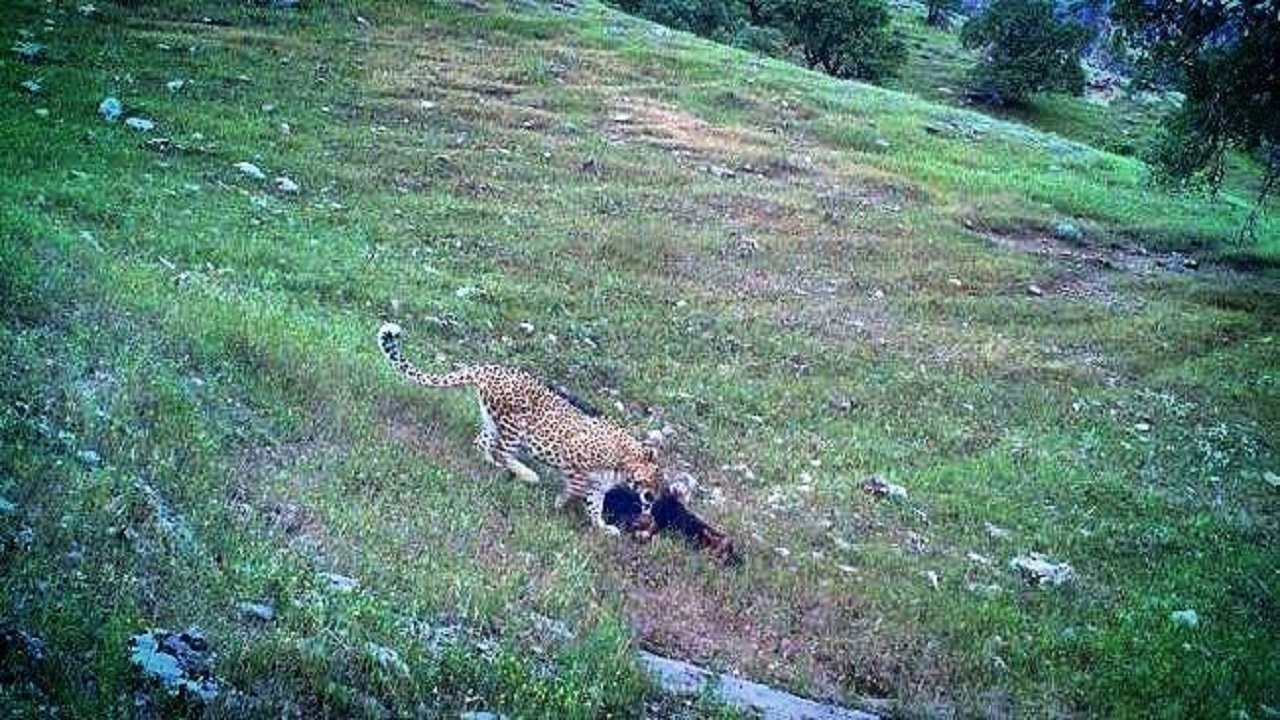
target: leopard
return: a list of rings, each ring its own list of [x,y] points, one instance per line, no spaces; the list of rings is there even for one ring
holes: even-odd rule
[[[409,381],[428,388],[474,387],[480,407],[481,427],[473,443],[488,463],[508,471],[515,478],[533,485],[541,482],[538,474],[520,459],[523,453],[559,472],[564,483],[554,505],[560,510],[574,500],[581,502],[591,523],[608,535],[620,535],[623,530],[606,522],[603,510],[605,493],[622,482],[639,495],[642,516],[651,516],[653,504],[663,492],[664,483],[655,448],[636,439],[622,427],[559,388],[551,387],[523,369],[497,364],[474,364],[436,375],[421,370],[403,356],[401,346],[402,328],[393,322],[383,323],[377,334],[377,344],[396,372]],[[648,540],[648,533],[636,533],[636,540]]]

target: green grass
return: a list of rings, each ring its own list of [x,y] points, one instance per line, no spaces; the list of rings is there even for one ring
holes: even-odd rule
[[[841,702],[888,697],[900,713],[1150,716],[1263,715],[1275,706],[1277,495],[1263,474],[1277,471],[1277,219],[1264,217],[1257,247],[1231,246],[1243,205],[1149,190],[1142,164],[1023,126],[754,58],[586,4],[571,12],[493,2],[485,13],[445,4],[373,4],[359,11],[318,2],[298,11],[194,2],[138,7],[103,4],[88,18],[71,3],[12,2],[8,15],[49,47],[42,65],[0,64],[0,216],[3,373],[0,468],[0,618],[47,644],[43,663],[0,648],[0,702],[20,716],[198,712],[138,680],[127,660],[128,637],[150,627],[205,629],[224,688],[213,715],[397,716],[491,709],[516,717],[716,716],[714,703],[661,698],[630,659],[637,644]],[[552,489],[510,482],[481,463],[470,446],[476,414],[469,396],[405,387],[378,356],[371,334],[387,318],[405,326],[408,353],[428,368],[482,360],[518,364],[573,388],[639,433],[668,424],[678,431],[664,458],[703,480],[696,509],[735,535],[748,563],[729,573],[667,539],[643,548],[599,536],[578,514],[554,510]],[[1082,227],[1086,251],[1114,242],[1197,252],[1205,267],[1195,273],[1106,271],[1006,249],[992,239],[1040,237],[1065,220]],[[1071,562],[1079,579],[1065,588],[1030,589],[1007,568],[1012,557],[1035,550]],[[94,115],[107,93],[155,120],[175,149],[158,154],[139,133]],[[297,195],[278,193],[231,167],[246,160],[301,184]],[[877,472],[909,488],[907,502],[878,501],[860,489]],[[265,624],[239,616],[240,601],[271,601],[278,618]],[[323,572],[359,579],[351,594],[329,590]],[[1200,627],[1179,628],[1168,615],[1195,608]],[[1246,274],[1213,263],[1236,257],[1262,267]],[[39,76],[45,91],[27,96],[18,84]],[[377,648],[393,649],[403,664],[376,661]],[[985,522],[1009,530],[1008,540],[988,537]]]

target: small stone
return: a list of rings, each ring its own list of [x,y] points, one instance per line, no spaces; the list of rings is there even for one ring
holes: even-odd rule
[[[144,132],[149,132],[155,128],[155,123],[147,118],[135,116],[125,119],[124,124],[132,129]]]
[[[1182,262],[1182,267],[1186,269],[1193,270],[1197,269],[1199,266],[1199,261],[1193,258],[1185,258]]]
[[[236,607],[238,611],[243,617],[264,622],[272,622],[275,618],[275,610],[273,606],[265,603],[245,602],[239,602]]]
[[[46,47],[42,43],[26,40],[18,42],[11,48],[18,56],[22,61],[34,63],[43,59]]]
[[[1280,475],[1277,474],[1271,471],[1265,471],[1263,474],[1264,481],[1271,487],[1275,489],[1280,489]]]
[[[1027,293],[1033,296],[1040,297],[1044,295],[1044,290],[1036,284],[1032,284],[1027,287]]]
[[[403,661],[395,650],[368,641],[365,647],[373,661],[382,668],[403,676],[410,676],[410,670],[407,664]]]
[[[120,118],[124,110],[123,103],[118,99],[114,97],[107,97],[98,105],[98,114],[105,120],[109,122],[114,122]]]
[[[300,188],[298,184],[286,176],[279,176],[274,179],[274,186],[277,191],[288,194],[295,194],[299,192]]]
[[[974,552],[969,552],[965,555],[967,559],[975,563],[988,566],[992,565],[993,561],[989,558]]]
[[[98,466],[101,462],[101,456],[95,451],[91,449],[88,449],[77,452],[77,458],[86,465],[91,466]]]
[[[901,485],[887,481],[886,479],[879,475],[872,475],[864,480],[862,484],[863,490],[875,496],[899,499],[906,499],[908,494],[906,489]]]
[[[779,546],[775,548],[775,553],[781,557],[786,558],[790,557],[791,552],[788,548]]]
[[[856,568],[852,566],[845,564],[837,564],[836,568],[842,572],[848,574],[855,574],[858,572]]]
[[[262,170],[252,163],[246,162],[238,162],[233,166],[244,175],[256,180],[266,180],[266,175]]]
[[[1055,238],[1067,242],[1077,243],[1083,241],[1083,231],[1075,224],[1068,221],[1062,221],[1055,224],[1053,228],[1053,234]]]
[[[50,113],[48,109],[43,107],[41,108],[37,108],[34,112],[36,116],[43,119],[49,117]]]
[[[78,6],[77,10],[83,17],[90,17],[97,13],[97,9],[95,5],[91,3],[86,3]]]
[[[1138,422],[1133,425],[1133,429],[1138,432],[1142,433],[1146,433],[1150,431],[1152,427],[1149,423],[1145,422]]]
[[[20,86],[22,89],[30,94],[40,94],[43,90],[42,85],[38,79],[29,79],[22,82]]]
[[[1038,553],[1030,553],[1029,555],[1015,557],[1010,563],[1011,568],[1021,573],[1023,577],[1033,584],[1039,586],[1050,584],[1054,586],[1060,586],[1074,579],[1074,572],[1070,565],[1064,562],[1055,562]]]
[[[174,79],[165,83],[166,90],[171,93],[175,93],[183,89],[187,85],[187,81],[183,79]]]
[[[419,103],[419,108],[424,111],[429,111],[433,110],[438,107],[438,104],[435,102],[427,100],[421,100]]]
[[[951,287],[958,288],[962,288],[964,283],[958,278],[953,277],[948,279],[948,283]]]
[[[934,590],[938,590],[940,587],[938,574],[934,571],[925,571],[923,574],[930,583]]]
[[[522,322],[518,324],[519,329],[527,335],[532,335],[535,331],[535,327],[532,323],[528,322]]]
[[[324,572],[319,576],[326,581],[330,590],[342,593],[350,593],[359,587],[359,582],[357,579],[335,573]]]
[[[1181,627],[1194,628],[1198,626],[1199,620],[1198,613],[1192,609],[1185,609],[1172,612],[1170,618],[1172,622]]]
[[[984,530],[991,539],[1000,540],[1004,540],[1010,537],[1010,532],[1007,530],[989,522],[984,522]]]

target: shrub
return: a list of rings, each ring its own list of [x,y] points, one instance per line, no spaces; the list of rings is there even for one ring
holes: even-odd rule
[[[1045,91],[1061,91],[1078,95],[1083,91],[1085,76],[1079,60],[1090,38],[1088,29],[1081,24],[1055,17],[1053,0],[995,0],[982,14],[969,20],[962,29],[961,39],[965,47],[981,49],[983,57],[973,71],[972,80],[977,91],[997,103],[1020,103],[1032,94]]]
[[[889,10],[883,0],[787,0],[777,5],[776,10],[789,38],[802,52],[805,62],[812,68],[820,68],[833,76],[858,78],[875,81],[894,74],[906,58],[906,44],[891,31]]]

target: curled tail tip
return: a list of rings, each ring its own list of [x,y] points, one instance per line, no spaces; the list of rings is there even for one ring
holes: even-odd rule
[[[379,328],[378,335],[379,339],[393,339],[397,338],[401,335],[402,331],[401,327],[397,324],[393,322],[386,322]]]

